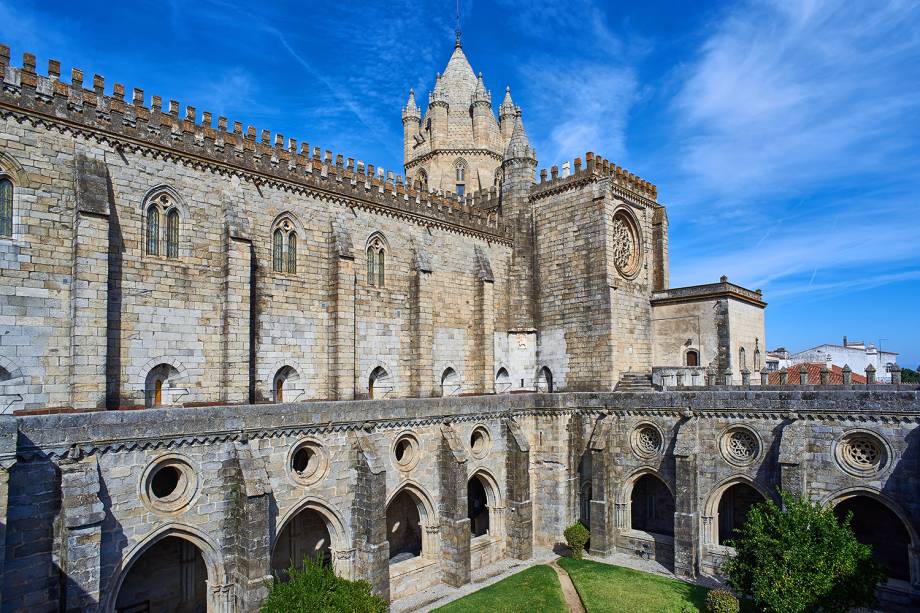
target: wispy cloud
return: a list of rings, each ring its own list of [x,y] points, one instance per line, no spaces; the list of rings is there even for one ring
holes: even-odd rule
[[[628,115],[638,95],[638,79],[631,60],[645,48],[644,40],[629,45],[614,31],[600,5],[583,0],[562,4],[551,2],[522,2],[510,0],[504,3],[518,16],[511,25],[521,34],[534,40],[556,40],[565,44],[554,45],[551,52],[533,52],[519,67],[524,80],[525,120],[541,161],[546,166],[563,162],[593,150],[609,158],[619,159],[626,155]]]
[[[852,2],[815,0],[808,2],[743,3],[722,14],[696,60],[685,66],[685,83],[674,101],[679,133],[685,139],[679,163],[692,190],[734,206],[739,200],[809,191],[842,179],[910,172],[917,175],[915,146],[920,138],[920,130],[903,131],[920,109],[920,91],[912,85],[920,81],[920,33],[917,28],[920,6],[914,2]]]

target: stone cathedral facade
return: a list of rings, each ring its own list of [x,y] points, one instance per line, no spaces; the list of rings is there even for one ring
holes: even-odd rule
[[[30,53],[15,67],[6,46],[0,51],[0,611],[255,611],[266,592],[266,578],[309,555],[323,556],[343,576],[368,579],[379,593],[396,600],[440,583],[458,587],[502,558],[529,559],[535,547],[552,547],[568,524],[579,519],[591,527],[591,550],[599,555],[619,551],[657,559],[685,578],[716,572],[731,549],[724,544],[752,504],[786,489],[855,513],[858,536],[872,543],[891,576],[880,592],[892,607],[916,605],[920,589],[918,442],[920,390],[902,385],[768,385],[761,354],[766,351],[762,294],[728,282],[670,289],[668,277],[668,218],[655,186],[594,153],[540,171],[519,108],[506,88],[496,118],[490,93],[458,42],[423,111],[413,91],[403,109],[405,176],[361,161],[177,104],[73,71],[67,83],[56,60],[40,73]]]

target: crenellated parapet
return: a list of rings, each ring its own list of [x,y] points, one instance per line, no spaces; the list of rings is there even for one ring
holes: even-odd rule
[[[600,156],[595,156],[594,152],[586,152],[583,165],[582,158],[575,158],[571,166],[564,164],[561,173],[559,166],[553,165],[548,173],[546,169],[540,170],[540,182],[534,187],[532,198],[539,198],[548,196],[584,183],[607,178],[615,188],[619,188],[657,203],[657,187],[653,184]]]
[[[69,84],[61,81],[61,63],[57,60],[49,60],[47,74],[38,74],[35,54],[24,53],[21,68],[10,65],[10,47],[0,44],[0,74],[3,80],[0,95],[0,114],[60,131],[79,134],[122,150],[171,159],[198,168],[206,168],[223,175],[236,175],[259,185],[269,185],[281,190],[312,195],[318,198],[400,217],[412,222],[440,226],[445,229],[509,240],[498,214],[484,212],[453,197],[416,189],[391,171],[318,147],[266,130],[261,130],[218,116],[215,127],[213,114],[187,105],[182,113],[179,102],[171,99],[165,104],[160,96],[152,96],[148,107],[143,89],[134,88],[127,100],[125,85],[116,82],[107,94],[104,76],[94,74],[91,87],[84,87],[84,71],[73,67]]]

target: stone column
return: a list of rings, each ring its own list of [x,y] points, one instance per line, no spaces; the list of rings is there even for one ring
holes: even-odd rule
[[[478,311],[477,317],[479,321],[481,350],[481,384],[477,383],[476,391],[486,394],[495,393],[494,342],[494,278],[489,260],[480,246],[476,246],[477,272],[479,280]]]
[[[8,524],[9,494],[9,484],[10,472],[16,461],[17,433],[17,426],[16,419],[10,415],[0,415],[0,544],[4,545],[0,549],[0,582],[4,576],[6,549],[6,528]],[[3,597],[2,590],[0,590],[0,610],[3,610]]]
[[[891,384],[895,385],[899,385],[901,382],[901,368],[896,364],[892,364],[891,371]]]
[[[797,418],[796,414],[790,414],[782,431],[779,450],[780,480],[781,489],[791,494],[801,496],[806,493],[806,475],[805,452],[806,438],[808,434],[807,425]]]
[[[673,454],[675,458],[676,474],[675,510],[674,523],[674,570],[676,575],[687,578],[694,578],[698,575],[701,556],[697,477],[697,457],[698,451],[697,422],[691,411],[687,410],[679,427]]]
[[[76,161],[76,204],[74,226],[74,253],[71,304],[73,322],[72,337],[71,388],[72,392],[71,403],[76,408],[105,407],[107,386],[106,375],[108,332],[109,204],[108,170],[104,162],[78,155]]]
[[[238,576],[237,594],[239,610],[247,612],[257,612],[268,592],[267,582],[271,575],[271,545],[272,537],[269,519],[272,490],[263,458],[253,451],[246,440],[235,444],[241,479],[238,501],[240,522],[238,532],[227,536],[237,544]],[[215,596],[220,595],[215,590]]]
[[[222,397],[225,402],[236,403],[246,403],[251,400],[252,348],[251,328],[252,244],[248,237],[231,226],[228,230],[227,241],[226,266],[224,284],[225,294],[224,298],[223,339],[224,353]]]
[[[867,384],[874,384],[876,380],[876,371],[875,367],[870,363],[865,369],[866,381]]]
[[[353,450],[355,455],[356,486],[352,510],[352,525],[354,532],[355,554],[354,577],[370,582],[373,592],[389,601],[390,597],[389,568],[389,545],[386,532],[386,479],[385,468],[371,442],[365,433],[359,433],[354,436]]]
[[[508,552],[510,557],[524,560],[532,557],[533,547],[533,517],[530,484],[530,449],[529,444],[519,424],[512,418],[508,418],[505,422],[506,456],[506,479]]]
[[[101,558],[102,522],[105,516],[103,505],[98,496],[100,489],[98,467],[95,455],[83,458],[78,448],[74,448],[59,464],[61,475],[61,516],[62,530],[60,560],[62,574],[66,575],[65,603],[64,610],[93,613],[100,610]]]
[[[604,556],[610,554],[615,550],[614,505],[615,496],[611,487],[608,446],[610,428],[615,418],[611,415],[607,415],[596,424],[589,446],[592,456],[592,499],[590,503],[590,529],[591,537],[590,550],[592,554]]]
[[[331,388],[330,397],[339,400],[353,399],[359,386],[356,377],[355,335],[356,331],[355,292],[355,264],[350,235],[345,226],[333,224],[334,253],[332,317],[333,327],[330,352],[331,370],[329,375]]]
[[[471,533],[467,502],[467,465],[468,455],[457,433],[448,422],[441,426],[442,435],[438,450],[439,490],[440,494],[438,508],[441,541],[440,554],[440,563],[443,582],[453,587],[458,587],[470,582],[471,563],[470,558],[470,547]]]
[[[433,397],[436,378],[434,371],[433,356],[433,296],[431,283],[432,269],[428,255],[423,249],[419,248],[416,251],[415,274],[415,286],[412,295],[412,335],[411,340],[414,363],[411,369],[412,395],[419,397]]]

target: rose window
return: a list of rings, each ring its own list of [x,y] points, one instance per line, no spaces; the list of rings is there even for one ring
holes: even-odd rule
[[[759,453],[759,440],[753,432],[745,428],[736,428],[729,431],[723,435],[721,445],[723,456],[730,462],[736,464],[747,464],[753,462],[757,457]]]
[[[621,274],[628,277],[634,276],[638,272],[640,255],[638,231],[634,223],[627,213],[620,211],[614,217],[612,238],[613,262]]]
[[[651,424],[647,423],[637,427],[633,432],[631,439],[633,449],[638,456],[648,458],[656,455],[661,452],[663,445],[662,435],[658,428]]]
[[[874,474],[885,466],[887,459],[887,451],[883,443],[874,435],[864,432],[856,432],[846,436],[838,443],[836,452],[838,463],[848,472],[861,476]]]
[[[640,429],[637,438],[637,445],[641,451],[651,454],[651,453],[655,453],[660,449],[661,443],[661,437],[657,430],[649,426],[647,426]]]

